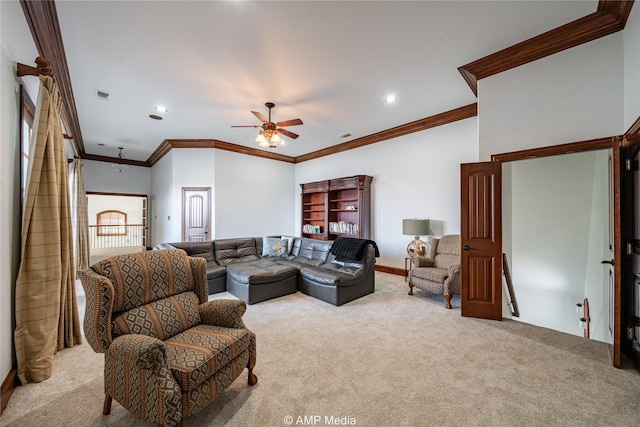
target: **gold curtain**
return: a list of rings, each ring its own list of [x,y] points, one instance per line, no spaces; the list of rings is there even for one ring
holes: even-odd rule
[[[90,259],[90,255],[88,235],[88,212],[87,199],[82,171],[83,165],[80,159],[74,157],[70,179],[71,199],[71,210],[74,245],[74,255],[76,272],[79,272],[89,267]]]
[[[60,109],[61,101],[57,86],[52,77],[41,75],[39,92],[32,138],[30,142],[27,185],[22,225],[21,259],[15,293],[15,307],[16,329],[14,335],[19,378],[22,384],[41,381],[51,377],[53,356],[56,351],[81,343],[81,337],[75,291],[75,276],[72,243],[72,235],[68,185],[68,169],[60,121]]]

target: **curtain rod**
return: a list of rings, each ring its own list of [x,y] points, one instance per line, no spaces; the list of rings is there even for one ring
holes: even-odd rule
[[[37,76],[41,75],[45,75],[54,76],[53,70],[52,70],[50,65],[50,61],[42,57],[38,56],[35,60],[37,67],[29,66],[21,63],[17,63],[17,76],[20,77],[27,75]]]
[[[35,60],[37,67],[29,66],[21,63],[17,63],[17,76],[19,77],[28,76],[26,75],[33,76],[46,75],[54,77],[53,71],[50,65],[50,61],[45,58],[38,56]],[[63,138],[69,140],[73,140],[73,136],[69,134],[63,134]]]

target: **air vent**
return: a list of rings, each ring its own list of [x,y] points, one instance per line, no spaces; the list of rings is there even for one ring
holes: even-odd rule
[[[96,97],[99,99],[107,101],[109,100],[110,94],[104,91],[98,90],[96,90]]]

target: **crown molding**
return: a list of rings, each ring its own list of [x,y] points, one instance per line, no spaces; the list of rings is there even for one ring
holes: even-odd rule
[[[112,163],[119,163],[136,166],[147,167],[152,166],[146,161],[132,160],[132,159],[112,157],[85,153],[81,155],[81,159],[85,160],[89,160],[105,162]]]
[[[619,31],[623,29],[634,4],[634,0],[624,1],[600,0],[596,12],[463,66],[457,69],[477,96],[477,80],[490,76]],[[471,117],[477,116],[477,103],[466,106],[395,127],[297,157],[293,157],[213,139],[203,140],[173,139],[164,140],[145,162],[125,159],[123,163],[147,167],[151,167],[173,148],[214,148],[291,163],[298,163],[372,144]],[[117,158],[87,154],[84,148],[67,62],[56,10],[55,1],[36,1],[20,0],[28,24],[39,54],[50,61],[62,96],[62,117],[65,129],[73,135],[71,142],[75,154],[84,159],[111,162],[117,162]]]
[[[248,147],[214,139],[165,139],[151,155],[146,162],[149,166],[153,166],[172,149],[177,148],[213,148],[264,158],[291,163],[295,163],[294,157],[284,155],[265,150]]]
[[[49,61],[61,94],[62,104],[61,115],[66,132],[72,135],[71,143],[75,156],[82,156],[84,152],[84,145],[75,103],[70,76],[67,64],[66,56],[57,14],[56,6],[54,1],[32,1],[20,0],[21,5],[39,55]]]
[[[303,155],[295,157],[295,163],[298,163],[357,148],[383,141],[416,132],[425,130],[457,121],[477,116],[477,102],[466,106],[461,107],[442,113],[421,119],[392,128],[362,137],[343,143]]]
[[[345,151],[420,131],[476,116],[477,112],[477,103],[469,105],[405,124],[330,147],[300,156],[294,157],[283,155],[269,151],[248,147],[213,139],[170,139],[164,140],[145,162],[151,167],[174,148],[214,148],[291,163],[298,163]]]
[[[504,49],[489,55],[458,68],[459,71],[477,97],[477,81],[482,79],[534,61],[542,58],[622,30],[625,26],[634,1],[622,1],[600,0],[596,12]]]

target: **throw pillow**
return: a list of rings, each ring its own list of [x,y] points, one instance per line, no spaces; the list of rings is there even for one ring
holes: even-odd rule
[[[262,256],[267,257],[287,257],[287,241],[279,238],[263,237],[263,249]]]
[[[284,235],[280,237],[282,238],[280,239],[287,240],[287,256],[291,255],[293,249],[294,243],[294,237],[292,236],[288,236]]]

